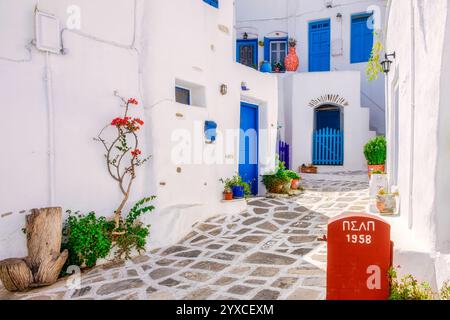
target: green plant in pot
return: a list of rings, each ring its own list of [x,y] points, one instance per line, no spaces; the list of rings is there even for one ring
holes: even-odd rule
[[[286,173],[288,177],[292,179],[291,184],[291,189],[296,190],[300,189],[299,188],[299,184],[301,179],[301,176],[296,172],[292,170],[287,170]]]
[[[233,197],[233,198],[238,199],[244,198],[248,197],[251,193],[251,189],[249,184],[248,183],[243,181],[242,177],[237,173],[233,176],[233,177],[228,180],[225,181],[227,181],[226,186],[227,186],[232,189]]]
[[[292,178],[289,176],[292,175],[287,172],[290,170],[286,170],[284,162],[278,161],[278,165],[276,171],[273,173],[263,175],[262,181],[269,193],[273,193],[280,194],[289,192],[291,185]]]
[[[223,178],[219,180],[224,184],[224,192],[223,190],[224,200],[228,201],[233,199],[232,184],[232,180],[231,178],[223,179]]]
[[[283,67],[284,66],[280,63],[282,62],[275,62],[273,65],[273,71],[277,73],[282,71]]]
[[[368,173],[369,179],[374,171],[378,171],[385,172],[386,153],[387,151],[386,144],[386,140],[384,136],[378,136],[368,142],[364,147],[364,154],[366,159],[368,163]]]

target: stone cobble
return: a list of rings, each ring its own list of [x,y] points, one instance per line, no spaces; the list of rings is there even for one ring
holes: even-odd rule
[[[142,299],[156,300],[175,299],[201,300],[208,299],[246,299],[263,300],[286,299],[325,299],[326,243],[318,239],[325,234],[328,219],[344,212],[367,212],[369,208],[368,183],[363,179],[364,173],[351,173],[358,178],[346,180],[347,174],[334,174],[331,179],[307,178],[302,181],[306,192],[292,198],[274,199],[261,198],[249,200],[248,211],[234,216],[216,216],[194,226],[192,232],[175,246],[157,249],[128,261],[101,266],[82,274],[81,287],[73,289],[69,286],[71,282],[64,279],[52,286],[23,293],[9,293],[0,287],[0,299],[29,299],[33,300],[64,299],[114,299],[119,300]]]

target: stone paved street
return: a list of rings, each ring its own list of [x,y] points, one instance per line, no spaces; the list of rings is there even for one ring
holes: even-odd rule
[[[11,294],[0,288],[0,299],[223,299],[325,299],[325,289],[326,243],[318,240],[326,231],[326,223],[329,218],[344,212],[368,212],[370,203],[366,173],[341,174],[308,176],[302,181],[306,191],[298,197],[286,199],[269,199],[261,198],[249,200],[249,211],[235,216],[218,216],[196,225],[188,236],[176,246],[158,249],[129,261],[98,267],[82,275],[81,289],[67,289],[65,279],[50,287],[19,294]]]

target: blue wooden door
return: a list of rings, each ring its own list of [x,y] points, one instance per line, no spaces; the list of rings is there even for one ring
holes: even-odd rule
[[[319,21],[309,23],[309,72],[330,71],[330,19]]]
[[[257,195],[258,193],[258,148],[258,125],[259,119],[258,106],[242,102],[241,102],[240,125],[239,163],[239,173],[245,182],[250,183],[252,194]]]
[[[237,62],[253,68],[258,69],[258,39],[252,39],[250,40],[237,40],[236,50],[237,48],[236,56]]]

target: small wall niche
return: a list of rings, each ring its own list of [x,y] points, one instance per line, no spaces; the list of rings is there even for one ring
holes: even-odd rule
[[[175,84],[174,92],[175,96],[175,101],[182,104],[190,106],[199,107],[206,107],[205,88],[204,86],[183,80],[179,79],[176,79]]]

